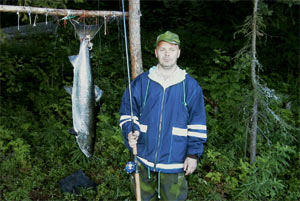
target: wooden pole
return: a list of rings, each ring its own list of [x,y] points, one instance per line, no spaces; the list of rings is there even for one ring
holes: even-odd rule
[[[140,18],[141,14],[140,9],[140,0],[129,0],[129,31],[130,51],[131,59],[132,79],[133,79],[137,76],[143,72],[142,60],[141,47],[140,25]]]
[[[133,149],[134,161],[136,166],[136,170],[134,176],[135,180],[136,192],[136,199],[137,201],[141,201],[141,196],[140,181],[138,168],[137,155],[137,145],[135,145],[135,147]]]
[[[18,6],[4,5],[0,5],[0,12],[7,12],[18,13],[16,12],[22,13],[41,14],[53,15],[58,16],[65,16],[69,15],[74,16],[80,16],[84,15],[86,17],[93,17],[100,16],[102,17],[107,16],[105,17],[112,16],[120,17],[122,16],[122,12],[118,11],[104,11],[84,10],[80,10],[64,9],[44,8],[38,7]],[[125,16],[128,16],[128,12],[125,12]]]

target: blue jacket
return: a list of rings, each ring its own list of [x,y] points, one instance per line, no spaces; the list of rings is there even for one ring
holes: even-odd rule
[[[199,158],[203,151],[203,143],[205,143],[207,138],[205,109],[203,96],[201,88],[195,79],[194,79],[183,70],[177,68],[172,77],[166,81],[162,80],[157,73],[157,67],[153,67],[148,71],[143,73],[131,82],[133,117],[133,124],[131,116],[129,92],[128,89],[124,92],[120,112],[120,125],[126,146],[130,149],[128,142],[128,135],[132,130],[132,125],[135,130],[140,131],[137,147],[138,151],[138,160],[144,165],[154,171],[168,173],[178,173],[183,172],[184,162],[187,155],[195,155]]]

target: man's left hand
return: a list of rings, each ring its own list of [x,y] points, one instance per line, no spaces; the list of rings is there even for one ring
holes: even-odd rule
[[[184,167],[185,175],[187,175],[191,174],[196,170],[197,166],[197,162],[198,162],[196,158],[193,158],[188,156],[188,158],[187,156],[184,163]]]

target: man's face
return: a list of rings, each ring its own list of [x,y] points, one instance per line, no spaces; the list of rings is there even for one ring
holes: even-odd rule
[[[161,41],[157,46],[155,50],[155,54],[158,59],[158,62],[161,67],[167,69],[169,69],[175,66],[176,66],[177,62],[178,57],[179,59],[180,54],[180,50],[178,46],[179,45],[174,44],[166,43],[168,42]]]

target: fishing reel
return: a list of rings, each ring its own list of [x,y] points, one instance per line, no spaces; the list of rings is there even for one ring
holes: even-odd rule
[[[124,170],[129,174],[133,173],[134,171],[135,173],[135,163],[132,161],[131,161],[127,162],[127,163]]]

